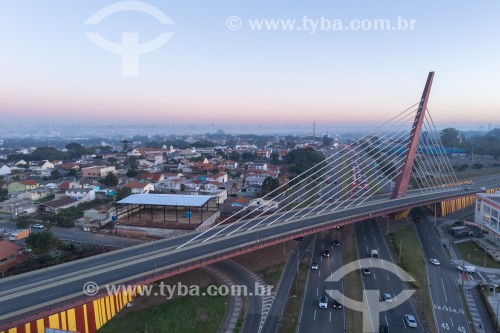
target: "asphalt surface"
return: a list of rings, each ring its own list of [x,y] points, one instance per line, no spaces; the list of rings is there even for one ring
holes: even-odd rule
[[[367,201],[363,205],[341,209],[324,215],[302,214],[300,218],[289,219],[295,212],[287,212],[282,215],[278,214],[265,218],[268,227],[248,230],[256,226],[259,219],[255,219],[250,222],[242,222],[212,229],[202,234],[194,233],[131,247],[57,266],[4,279],[0,283],[0,329],[4,327],[10,318],[17,316],[23,318],[29,311],[33,312],[37,309],[44,309],[58,301],[68,302],[69,299],[82,295],[82,286],[91,281],[101,286],[132,281],[142,276],[154,276],[163,269],[172,268],[218,253],[226,253],[247,244],[255,244],[263,239],[286,235],[293,231],[310,228],[355,217],[363,218],[370,214],[374,216],[385,214],[388,209],[399,209],[432,201],[438,201],[448,197],[464,195],[464,189],[444,192],[415,194],[400,199]],[[476,191],[472,189],[467,191],[468,195]],[[193,240],[196,235],[199,239]]]
[[[393,302],[388,306],[396,306],[386,311],[380,312],[379,318],[379,325],[388,325],[391,332],[404,332],[408,331],[415,332],[424,332],[423,327],[413,306],[408,298],[408,294],[400,278],[391,272],[385,269],[370,267],[371,274],[367,276],[362,275],[362,281],[365,291],[370,290],[377,291],[380,295],[388,293],[392,296]],[[359,258],[369,258],[371,263],[375,263],[378,259],[370,258],[371,251],[373,249],[377,250],[379,254],[379,258],[389,262],[393,262],[392,258],[383,236],[378,227],[374,219],[355,223],[355,231],[358,254]],[[412,314],[417,320],[418,328],[408,328],[403,318],[404,314]],[[369,314],[373,332],[377,332],[379,328],[376,324],[376,317],[377,313],[371,311]],[[381,303],[386,301],[380,300]],[[387,263],[383,264],[388,266]]]
[[[428,281],[430,285],[430,294],[438,332],[470,332],[468,325],[468,321],[458,292],[456,282],[460,281],[461,277],[455,265],[451,263],[433,227],[433,217],[425,216],[423,210],[417,209],[413,216],[420,216],[421,222],[415,224],[423,247],[428,273]],[[429,263],[429,259],[437,259],[441,265],[438,266]]]
[[[342,266],[342,247],[341,230],[334,229],[317,234],[312,258],[312,262],[319,264],[318,270],[310,270],[304,296],[302,310],[298,332],[345,332],[345,308],[333,309],[333,300],[326,291],[331,289],[338,290],[343,293],[343,281],[327,282],[324,280]],[[329,302],[328,309],[319,309],[319,298],[323,296],[327,297]],[[324,257],[322,254],[324,250],[330,250],[330,257]],[[330,243],[334,240],[339,240],[340,246],[334,246]],[[343,303],[343,299],[339,299],[338,302]]]

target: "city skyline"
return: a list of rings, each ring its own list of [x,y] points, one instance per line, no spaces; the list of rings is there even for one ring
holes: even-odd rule
[[[335,2],[288,6],[282,1],[271,4],[261,1],[245,4],[226,1],[210,4],[199,1],[187,4],[180,1],[142,1],[169,17],[173,24],[163,24],[146,13],[130,10],[110,14],[95,25],[86,24],[91,17],[110,4],[140,2],[106,1],[81,1],[69,3],[55,0],[50,4],[28,0],[21,2],[0,2],[0,14],[5,50],[0,57],[1,88],[0,111],[4,124],[30,123],[99,123],[236,124],[252,125],[273,124],[278,128],[316,123],[349,125],[356,124],[362,127],[376,126],[417,102],[429,71],[437,72],[428,106],[437,126],[477,129],[479,125],[500,124],[499,107],[500,67],[496,66],[500,48],[493,40],[500,27],[495,15],[500,4],[486,0],[482,6],[468,3],[458,8],[449,3],[384,1],[386,5]],[[139,44],[151,41],[164,32],[173,34],[165,44],[154,51],[138,56],[138,75],[124,75],[121,57],[94,44],[85,34],[93,32],[114,43],[119,43],[122,32],[135,32],[139,34]],[[413,22],[413,29],[385,31],[370,29],[359,31],[335,31],[327,28],[340,20],[346,25],[354,20],[366,20],[371,25],[385,18],[391,23]],[[280,24],[271,29],[255,29],[256,20],[274,20]],[[298,25],[288,30],[278,20],[287,20]],[[240,27],[234,26],[234,17],[240,18]]]

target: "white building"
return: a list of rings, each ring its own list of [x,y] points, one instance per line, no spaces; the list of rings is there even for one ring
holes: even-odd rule
[[[481,226],[486,230],[498,237],[500,236],[500,192],[497,192],[493,194],[483,193],[478,193],[476,197],[476,204],[474,222]]]

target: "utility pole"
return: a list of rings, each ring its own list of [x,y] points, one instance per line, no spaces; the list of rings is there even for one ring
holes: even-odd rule
[[[402,244],[402,240],[400,240],[399,251],[399,258],[398,263],[401,264],[401,260]]]
[[[435,202],[434,209],[434,226],[436,229],[437,215],[437,205]]]

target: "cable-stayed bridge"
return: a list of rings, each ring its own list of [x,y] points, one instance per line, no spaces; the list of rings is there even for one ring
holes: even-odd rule
[[[62,322],[62,312],[67,320],[72,315],[74,325],[78,328],[78,316],[85,317],[86,331],[89,325],[100,326],[104,320],[98,318],[94,309],[105,299],[116,304],[107,308],[114,315],[124,304],[122,297],[110,300],[103,285],[127,284],[140,286],[164,278],[258,249],[302,236],[379,216],[385,216],[418,207],[471,197],[480,190],[457,179],[426,105],[434,73],[430,73],[421,99],[368,134],[327,151],[324,160],[262,198],[262,203],[251,211],[243,210],[202,232],[193,233],[140,245],[69,263],[0,280],[0,331],[14,327],[22,333],[22,326],[39,327],[52,320]],[[82,289],[89,280],[102,288],[93,296],[84,295]],[[270,213],[264,209],[267,201],[278,202],[277,209]],[[492,188],[499,185],[493,181],[488,186]],[[236,222],[228,224],[227,220],[236,218]],[[66,320],[68,329],[71,321]],[[95,320],[86,319],[93,316]]]

